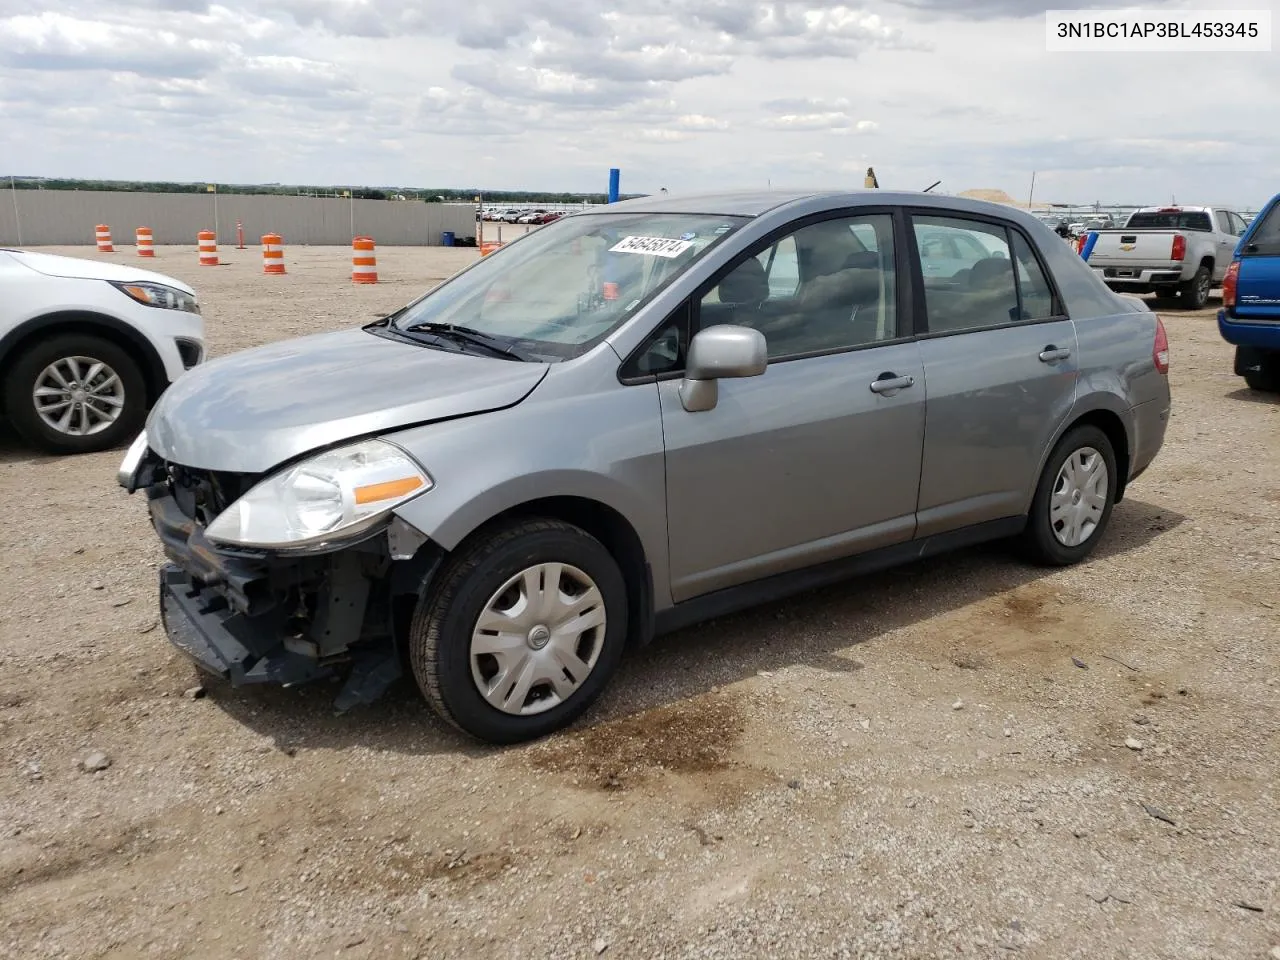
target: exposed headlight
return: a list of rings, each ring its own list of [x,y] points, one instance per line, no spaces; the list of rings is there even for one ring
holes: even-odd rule
[[[132,494],[136,488],[137,474],[148,447],[147,437],[144,429],[135,439],[128,449],[118,469],[117,478],[119,484]]]
[[[199,314],[200,308],[196,297],[176,288],[165,285],[145,282],[135,283],[126,283],[107,281],[137,302],[150,306],[165,309],[174,309]]]
[[[217,516],[204,531],[209,540],[234,545],[287,550],[315,550],[362,535],[386,520],[393,507],[432,488],[433,480],[414,460],[396,446],[381,440],[368,440],[319,454],[266,478]]]

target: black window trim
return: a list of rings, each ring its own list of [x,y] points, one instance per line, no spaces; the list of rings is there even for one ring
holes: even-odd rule
[[[908,253],[904,231],[906,222],[901,207],[889,205],[861,205],[828,210],[793,219],[769,232],[725,264],[697,288],[659,323],[624,360],[618,371],[618,380],[625,385],[645,384],[684,378],[684,368],[661,373],[643,374],[634,371],[638,359],[677,318],[684,323],[684,350],[691,342],[697,322],[698,307],[703,297],[740,264],[788,236],[816,223],[877,215],[890,217],[894,236],[895,306],[896,337],[867,343],[799,353],[769,359],[768,365],[864,350],[910,342],[916,337],[914,319],[916,315],[910,272],[900,267]],[[675,316],[682,310],[688,311],[682,319]]]
[[[934,339],[985,331],[1058,322],[1070,319],[1053,273],[1046,266],[1044,258],[1038,246],[1025,230],[1011,221],[992,215],[930,207],[906,206],[901,209],[908,224],[907,240],[912,254],[909,264],[916,287],[916,300],[919,305],[915,318],[916,339]],[[1007,321],[957,330],[929,331],[921,261],[915,239],[914,218],[919,216],[939,219],[966,220],[1005,230],[1011,260],[1016,259],[1013,248],[1011,232],[1016,232],[1023,238],[1050,288],[1053,313],[1050,317]],[[1014,278],[1019,313],[1022,309],[1022,293],[1015,267]]]

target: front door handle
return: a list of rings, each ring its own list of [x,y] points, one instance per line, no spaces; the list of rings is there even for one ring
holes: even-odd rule
[[[1058,348],[1052,345],[1048,345],[1043,351],[1039,353],[1039,360],[1046,363],[1051,363],[1069,358],[1071,354],[1070,349],[1064,348]]]
[[[914,378],[910,376],[897,376],[889,371],[881,374],[877,379],[870,384],[871,391],[878,394],[890,394],[914,385]]]

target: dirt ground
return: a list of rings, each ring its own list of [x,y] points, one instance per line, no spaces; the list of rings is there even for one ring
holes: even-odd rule
[[[0,955],[7,957],[677,958],[808,957],[1280,958],[1280,404],[1243,388],[1208,311],[1164,314],[1172,342],[1174,413],[1164,452],[1116,510],[1104,544],[1089,563],[1059,572],[1028,568],[997,547],[972,550],[820,591],[670,636],[630,658],[599,705],[570,732],[514,749],[482,749],[438,723],[407,681],[376,705],[335,718],[329,688],[209,690],[198,700],[183,694],[199,680],[157,627],[155,571],[161,556],[141,503],[113,483],[120,452],[69,459],[37,457],[0,433]],[[379,249],[379,285],[352,286],[347,250],[287,247],[287,276],[262,276],[259,252],[222,248],[222,267],[197,268],[195,248],[161,248],[151,267],[193,281],[204,300],[212,354],[364,321],[403,302],[477,255],[473,249]],[[100,773],[77,767],[94,750],[111,760]]]

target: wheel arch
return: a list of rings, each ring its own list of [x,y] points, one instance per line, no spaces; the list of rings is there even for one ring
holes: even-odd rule
[[[601,542],[619,565],[627,591],[628,611],[628,644],[638,646],[648,643],[654,636],[654,597],[653,574],[641,537],[630,521],[617,509],[599,500],[579,495],[550,495],[523,501],[502,509],[468,531],[451,550],[447,551],[430,540],[420,550],[415,562],[428,573],[420,579],[420,589],[428,589],[431,580],[441,568],[440,561],[497,528],[525,519],[536,518],[556,519],[580,528]]]
[[[1132,444],[1126,422],[1117,411],[1105,406],[1099,406],[1080,413],[1068,421],[1067,425],[1054,440],[1053,447],[1072,429],[1084,425],[1096,426],[1106,435],[1111,444],[1115,457],[1118,476],[1116,485],[1115,502],[1119,502],[1123,499],[1127,485],[1132,458]]]
[[[83,310],[65,310],[52,312],[28,319],[0,338],[0,381],[6,376],[16,359],[31,346],[43,339],[69,333],[79,333],[99,337],[110,342],[139,359],[139,367],[146,385],[148,409],[154,403],[167,384],[167,375],[163,362],[155,348],[143,334],[127,323],[107,314]]]

